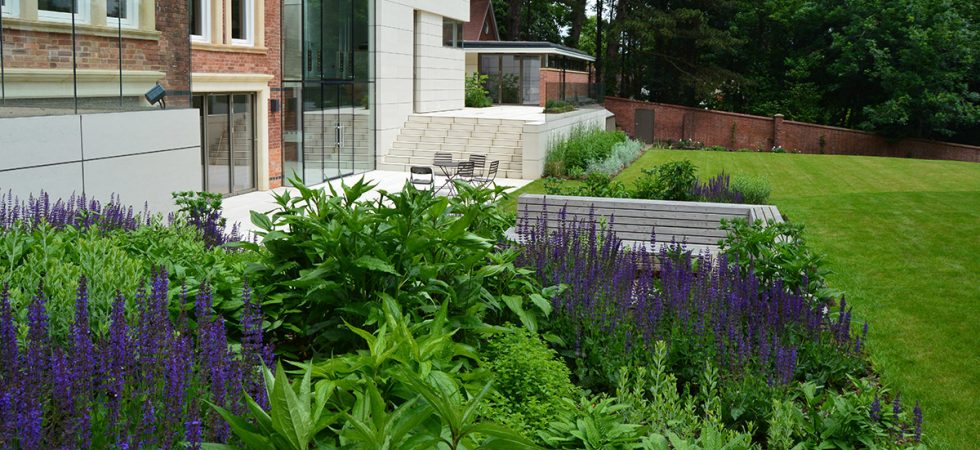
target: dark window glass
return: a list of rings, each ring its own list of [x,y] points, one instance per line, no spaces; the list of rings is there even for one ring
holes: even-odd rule
[[[128,0],[107,0],[106,6],[107,10],[107,17],[117,18],[122,19],[128,19]]]
[[[55,12],[72,13],[73,11],[73,4],[72,0],[38,0],[38,10]],[[77,0],[74,3],[75,11],[77,11]]]
[[[190,34],[193,35],[202,36],[203,34],[202,0],[190,0]]]
[[[454,43],[454,25],[452,21],[448,19],[443,19],[443,45],[448,47],[452,47]]]
[[[247,31],[247,0],[232,0],[232,14],[231,18],[232,26],[232,38],[242,40],[248,39]]]

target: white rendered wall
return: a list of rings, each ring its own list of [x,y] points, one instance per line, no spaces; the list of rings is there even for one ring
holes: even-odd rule
[[[416,39],[415,14],[418,10],[421,15],[438,16],[439,30],[426,32],[438,36],[440,51],[426,49],[419,61],[425,75],[447,77],[446,73],[440,74],[427,68],[441,67],[451,69],[456,63],[451,58],[439,60],[440,55],[445,56],[441,49],[441,17],[447,17],[462,21],[469,20],[469,0],[377,0],[375,14],[376,36],[376,65],[375,76],[377,115],[376,119],[377,127],[376,156],[379,162],[388,151],[409,116],[416,111],[415,79],[416,71],[415,45]],[[433,111],[440,106],[449,109],[462,108],[464,99],[464,57],[461,49],[444,49],[448,51],[458,52],[458,78],[446,84],[452,89],[457,89],[459,94],[429,92],[420,96],[422,107]],[[440,95],[450,98],[459,97],[453,101],[438,100]],[[422,87],[430,88],[431,82]],[[428,22],[435,21],[431,16]]]
[[[415,113],[425,113],[460,109],[464,107],[465,77],[465,53],[461,48],[447,47],[443,45],[443,16],[421,11],[417,14],[415,45]]]
[[[54,199],[84,193],[91,198],[107,201],[112,193],[120,195],[122,203],[131,205],[141,210],[145,201],[153,212],[166,213],[174,210],[171,192],[202,189],[199,111],[195,109],[168,110],[0,119],[0,192],[10,191],[23,198],[44,189]]]

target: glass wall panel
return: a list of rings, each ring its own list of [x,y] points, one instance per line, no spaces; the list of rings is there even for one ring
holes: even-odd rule
[[[231,125],[232,129],[232,158],[233,190],[235,193],[255,189],[255,183],[254,120],[252,98],[252,94],[237,94],[232,97]]]
[[[501,103],[513,104],[520,103],[520,60],[513,55],[501,55]]]
[[[283,109],[283,157],[285,174],[301,173],[305,184],[315,184],[333,178],[372,169],[374,165],[374,133],[373,82],[374,0],[285,0],[283,8],[283,72],[284,76]]]
[[[282,62],[283,78],[289,80],[301,80],[303,73],[303,8],[302,0],[284,0],[282,4]]]
[[[521,97],[523,105],[540,105],[540,78],[541,58],[538,56],[525,56],[522,60],[522,90]]]
[[[206,116],[204,126],[205,141],[206,191],[217,193],[231,193],[231,185],[229,119],[229,95],[211,95],[206,97]]]
[[[301,83],[284,83],[282,94],[282,127],[283,171],[284,183],[296,176],[303,177],[303,166],[302,135],[300,131],[302,127],[301,121],[302,117],[302,102],[301,97],[302,87]]]

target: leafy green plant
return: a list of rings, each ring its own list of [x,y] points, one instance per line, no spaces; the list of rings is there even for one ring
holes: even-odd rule
[[[574,103],[562,100],[548,100],[545,106],[544,113],[549,114],[556,114],[568,112],[578,109]]]
[[[727,151],[729,150],[725,147],[720,145],[711,145],[713,146],[708,146],[703,148],[703,150],[708,151]]]
[[[492,106],[492,101],[486,88],[488,76],[474,72],[471,76],[466,77],[465,84],[465,107],[476,107],[478,108],[487,107]]]
[[[644,176],[637,179],[634,186],[633,195],[636,198],[685,201],[692,199],[692,187],[697,179],[695,173],[697,168],[688,160],[681,160],[668,162],[653,168],[641,170]]]
[[[563,399],[574,398],[576,389],[570,380],[570,371],[555,351],[550,349],[537,335],[525,329],[517,328],[506,334],[491,339],[486,349],[487,360],[485,367],[493,376],[496,389],[483,413],[485,417],[498,420],[529,437],[535,437],[537,432],[545,429],[550,421],[564,408]]]
[[[823,258],[810,249],[805,239],[803,225],[789,222],[775,222],[765,225],[760,221],[750,224],[745,220],[737,219],[732,221],[723,221],[722,228],[729,233],[720,243],[723,252],[745,272],[752,270],[763,280],[768,283],[781,282],[783,287],[789,290],[802,290],[817,301],[826,301],[839,296],[839,292],[829,287],[825,278],[830,272],[823,262]]]
[[[551,143],[546,160],[544,174],[548,176],[567,177],[575,170],[585,170],[591,162],[605,160],[610,154],[614,145],[627,140],[625,133],[618,131],[607,131],[595,128],[576,127],[564,138]]]
[[[303,380],[290,384],[281,366],[274,376],[266,369],[266,382],[271,408],[263,411],[253,399],[245,399],[250,411],[244,416],[235,416],[224,410],[218,409],[248,448],[302,449],[311,448],[394,449],[533,448],[533,444],[514,431],[478,416],[485,400],[493,391],[493,384],[478,372],[472,373],[467,384],[461,371],[469,365],[465,361],[475,356],[473,350],[452,341],[455,331],[447,328],[447,308],[445,304],[423,321],[415,323],[404,313],[394,298],[382,295],[383,322],[374,334],[348,324],[349,329],[364,341],[364,349],[322,361],[299,364]]]
[[[749,204],[768,204],[771,191],[771,187],[767,179],[760,177],[741,175],[737,175],[732,178],[731,185],[732,189],[742,194],[744,203]]]
[[[676,149],[691,150],[698,150],[704,148],[704,144],[702,142],[691,139],[681,139],[677,141],[670,143],[670,148]]]
[[[589,173],[594,172],[600,172],[610,176],[614,176],[631,163],[642,153],[644,146],[642,142],[636,140],[628,139],[628,140],[614,144],[608,157],[600,161],[593,161],[589,163],[586,171]]]
[[[377,200],[362,201],[360,197],[374,187],[362,180],[337,192],[306,188],[296,179],[298,197],[286,192],[275,196],[280,209],[270,217],[254,212],[252,218],[263,240],[262,245],[247,243],[238,244],[262,255],[261,261],[252,265],[250,271],[280,353],[305,358],[318,354],[338,354],[354,348],[358,343],[344,322],[371,328],[379,322],[381,294],[395,298],[413,318],[425,317],[446,302],[452,327],[464,329],[461,339],[486,327],[486,317],[532,324],[542,312],[541,303],[532,301],[541,289],[530,275],[516,273],[506,259],[496,258],[497,264],[488,265],[501,230],[511,225],[510,218],[490,207],[503,191],[461,187],[459,195],[452,198],[440,197],[407,184],[401,193],[383,193]],[[523,277],[528,283],[512,283],[514,277]],[[490,291],[487,286],[511,290],[515,291]]]

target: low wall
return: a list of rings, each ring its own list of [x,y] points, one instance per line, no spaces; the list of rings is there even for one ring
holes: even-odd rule
[[[525,124],[523,130],[523,140],[522,167],[523,179],[538,179],[543,175],[545,162],[551,143],[568,135],[572,129],[578,126],[583,126],[589,128],[607,128],[607,119],[614,115],[609,111],[600,107],[589,107],[570,112],[561,114],[547,114],[545,122],[533,122]]]
[[[731,149],[748,148],[759,150],[767,150],[779,145],[790,152],[817,154],[836,154],[916,158],[980,162],[980,147],[920,139],[891,140],[872,133],[830,126],[784,120],[782,115],[765,117],[611,97],[606,97],[604,107],[615,114],[616,124],[631,136],[637,136],[637,125],[652,127],[654,141],[689,139],[702,142],[705,146],[720,145]],[[636,110],[652,110],[653,124],[638,124]]]
[[[0,191],[5,193],[9,190],[21,197],[44,190],[54,198],[66,198],[75,192],[100,200],[108,200],[111,194],[118,194],[123,204],[130,204],[141,210],[145,201],[153,212],[167,213],[175,209],[170,194],[175,191],[203,189],[199,113],[196,109],[169,110],[0,119]]]

